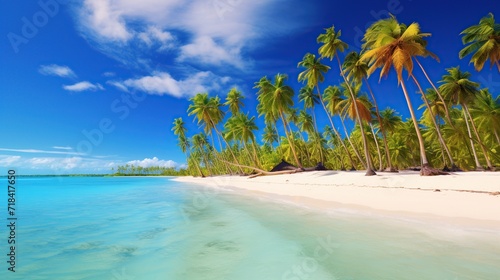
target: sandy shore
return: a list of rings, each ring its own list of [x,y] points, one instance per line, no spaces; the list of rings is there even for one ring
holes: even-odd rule
[[[324,209],[347,208],[407,217],[416,217],[454,223],[458,223],[491,228],[500,229],[500,195],[494,195],[500,191],[500,173],[482,172],[476,172],[458,173],[447,176],[423,177],[416,172],[407,171],[399,173],[380,173],[376,176],[366,177],[363,172],[316,171],[286,175],[267,176],[250,179],[239,176],[226,176],[211,178],[177,177],[176,181],[193,183],[207,186],[245,190],[246,193],[278,195],[291,202],[308,206],[316,206]]]

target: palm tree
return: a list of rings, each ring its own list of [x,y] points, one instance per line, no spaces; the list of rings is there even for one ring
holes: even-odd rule
[[[207,169],[210,176],[214,175],[211,169],[211,165],[209,163],[209,159],[207,155],[211,154],[210,153],[211,148],[208,142],[207,135],[202,132],[199,133],[192,136],[191,141],[193,143],[193,147],[194,151],[190,154],[195,156],[200,155],[203,159],[204,164],[206,169]]]
[[[341,136],[335,128],[331,116],[338,114],[338,104],[343,100],[342,96],[342,92],[338,86],[328,86],[324,91],[324,97],[322,98],[327,104],[323,103],[324,108],[326,112],[331,125],[332,131],[334,132],[349,158],[351,163],[353,169],[355,165],[350,153],[344,143]],[[360,161],[366,168],[365,164],[354,145],[350,139],[349,134],[345,131],[348,142]],[[342,124],[345,130],[345,125],[342,118],[341,119]]]
[[[319,104],[319,100],[320,96],[319,94],[314,93],[313,88],[309,87],[310,86],[305,86],[300,89],[298,97],[299,97],[299,102],[305,103],[304,104],[304,109],[309,109],[313,118],[314,124],[316,131],[318,130],[317,127],[316,115],[315,114],[314,108],[316,104]]]
[[[392,66],[395,70],[397,75],[398,83],[402,88],[406,100],[417,137],[420,149],[421,165],[421,175],[438,175],[439,171],[431,169],[426,154],[425,145],[411,101],[403,77],[403,70],[407,71],[409,75],[412,75],[413,67],[413,62],[412,58],[419,56],[428,56],[430,52],[425,49],[427,42],[423,39],[431,34],[427,33],[421,33],[419,23],[413,23],[408,26],[400,23],[393,17],[380,20],[371,25],[367,30],[363,39],[364,43],[363,48],[365,51],[361,59],[367,61],[369,66],[368,73],[370,76],[377,68],[381,67],[380,78],[387,76]]]
[[[500,24],[495,22],[494,16],[491,12],[487,16],[482,18],[478,25],[474,25],[462,31],[459,35],[463,35],[462,40],[463,44],[466,45],[458,54],[461,59],[474,52],[470,61],[474,66],[477,71],[481,71],[485,63],[489,58],[491,66],[496,65],[500,73]]]
[[[367,87],[373,101],[375,108],[375,113],[378,121],[384,144],[386,155],[388,167],[390,172],[396,172],[392,165],[390,154],[387,142],[386,133],[381,121],[379,108],[372,90],[367,79],[368,75],[368,65],[365,61],[361,60],[361,56],[358,52],[353,51],[346,56],[343,66],[344,70],[347,74],[348,80],[352,80],[356,83],[360,83],[364,82]]]
[[[447,155],[451,165],[451,170],[457,172],[458,168],[455,163],[452,156],[447,144],[442,136],[440,127],[436,120],[436,117],[427,98],[427,97],[414,75],[411,75],[411,76],[418,88],[423,100],[426,107],[428,111],[428,114],[430,114],[429,118],[431,122],[435,128],[439,142],[441,146],[445,151]],[[430,91],[436,94],[437,96],[437,91]],[[442,107],[446,107],[446,104],[442,104]]]
[[[347,86],[352,98],[355,99],[353,91],[350,86],[342,68],[340,60],[338,53],[343,51],[347,48],[347,44],[340,39],[341,31],[336,32],[334,26],[325,29],[325,33],[318,36],[317,41],[318,43],[322,43],[322,46],[318,50],[321,57],[326,57],[333,61],[334,56],[337,60],[339,70],[342,77]],[[369,155],[369,151],[368,142],[363,129],[361,129],[361,135],[362,135],[365,154],[367,171],[365,175],[368,176],[376,175],[373,169]],[[361,119],[358,110],[357,106],[353,106],[356,112],[356,118],[359,124],[362,124]]]
[[[269,125],[266,125],[265,129],[264,127],[264,133],[262,137],[262,141],[266,144],[270,145],[271,146],[274,144],[272,143],[278,142],[278,135],[273,127]]]
[[[479,94],[478,94],[473,107],[471,107],[471,113],[476,116],[479,128],[483,128],[483,131],[488,131],[492,132],[498,144],[500,145],[500,139],[499,135],[500,131],[500,95],[494,100],[488,89],[482,89]]]
[[[199,93],[189,100],[193,103],[189,105],[188,110],[188,115],[194,115],[198,121],[198,123],[203,125],[206,133],[211,133],[212,130],[214,130],[219,138],[220,147],[222,153],[222,145],[220,141],[220,138],[222,138],[231,154],[236,164],[239,165],[238,160],[226,140],[218,129],[217,124],[221,122],[224,117],[224,113],[220,108],[222,105],[218,96],[210,98],[207,93]],[[240,166],[240,170],[243,174],[243,171]]]
[[[460,71],[459,67],[447,68],[448,74],[443,76],[442,84],[440,87],[441,92],[455,104],[463,106],[462,107],[466,123],[470,122],[476,137],[477,142],[481,148],[489,170],[494,170],[487,153],[486,149],[480,137],[473,118],[472,117],[468,106],[474,101],[479,92],[479,84],[471,81],[469,79],[471,75],[469,72],[464,72]],[[476,168],[480,170],[482,168],[480,164],[476,152],[475,154]],[[472,148],[474,152],[474,147],[472,137],[470,137]],[[469,129],[469,137],[471,133]]]
[[[299,99],[304,100],[305,104],[308,108],[313,108],[318,99],[323,103],[319,87],[319,83],[324,81],[324,74],[331,68],[321,63],[320,59],[316,59],[318,58],[313,54],[308,53],[304,56],[302,61],[298,63],[298,67],[302,67],[306,69],[298,75],[298,81],[300,82],[307,81],[307,87],[312,89],[316,88],[317,92],[317,95],[311,95],[311,93],[306,90],[299,95]],[[314,113],[314,109],[312,109],[316,131],[317,131],[316,119]],[[323,162],[323,155],[322,148],[318,147],[321,152],[321,158]]]
[[[274,82],[272,82],[266,77],[261,78],[258,82],[255,83],[255,88],[259,89],[257,98],[259,102],[258,110],[260,115],[265,115],[266,120],[271,120],[276,126],[276,121],[278,118],[282,121],[285,133],[287,138],[294,158],[298,166],[302,169],[302,165],[297,155],[293,141],[289,132],[288,131],[288,123],[285,116],[290,110],[294,103],[293,101],[294,91],[290,86],[286,85],[287,75],[281,74],[277,74],[274,78]]]
[[[242,100],[244,97],[241,92],[236,89],[237,88],[232,88],[228,94],[226,98],[226,103],[225,101],[224,105],[229,107],[229,109],[233,115],[235,115],[240,112],[240,108],[244,106]]]
[[[372,120],[372,116],[370,108],[373,106],[365,95],[360,96],[360,92],[361,86],[360,84],[350,86],[354,94],[350,94],[348,84],[344,83],[340,86],[343,88],[343,95],[346,97],[337,104],[337,108],[342,119],[343,118],[348,117],[353,120],[359,125],[360,129],[361,137],[365,137],[364,127],[363,122],[370,123]],[[366,160],[369,165],[367,166],[372,166],[371,158],[370,158],[369,153],[364,155],[367,156]],[[366,139],[361,139],[364,141]]]
[[[247,114],[237,113],[237,114],[228,119],[224,126],[225,130],[227,131],[226,135],[228,139],[237,139],[242,142],[244,147],[246,151],[250,151],[249,150],[246,143],[250,142],[252,146],[253,152],[253,159],[257,167],[260,167],[260,163],[258,157],[256,146],[256,141],[254,131],[259,129],[255,123],[255,117],[249,117]]]

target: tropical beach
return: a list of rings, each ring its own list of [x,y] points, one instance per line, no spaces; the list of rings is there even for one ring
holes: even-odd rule
[[[4,138],[0,137],[0,178],[7,186],[0,204],[6,232],[0,244],[0,279],[58,279],[279,280],[499,280],[500,270],[500,29],[498,3],[490,0],[389,0],[385,1],[263,0],[255,1],[207,0],[90,0],[74,1],[44,0],[34,1],[3,1],[2,50],[0,120]]]

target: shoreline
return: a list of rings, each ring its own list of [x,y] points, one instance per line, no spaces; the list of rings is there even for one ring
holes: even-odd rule
[[[434,224],[446,224],[471,229],[500,231],[500,195],[491,195],[500,192],[500,173],[488,172],[470,172],[456,173],[446,176],[420,176],[418,172],[406,171],[398,173],[385,173],[381,172],[376,176],[365,177],[363,171],[352,172],[344,171],[314,171],[285,175],[264,176],[251,179],[244,176],[222,176],[202,178],[186,177],[175,177],[174,181],[230,190],[235,190],[236,193],[259,197],[266,197],[275,202],[291,204],[296,206],[310,208],[324,213],[337,212],[354,213],[358,215],[378,216],[383,219],[408,220],[430,222]]]

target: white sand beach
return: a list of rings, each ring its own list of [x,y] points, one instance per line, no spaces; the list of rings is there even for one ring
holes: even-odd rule
[[[307,206],[316,206],[325,209],[353,209],[375,213],[407,217],[414,217],[477,226],[500,229],[500,173],[488,172],[468,172],[456,173],[446,176],[435,176],[431,177],[421,176],[417,172],[405,171],[398,173],[380,173],[376,176],[366,177],[363,172],[315,171],[286,175],[264,176],[251,179],[241,176],[227,176],[208,178],[178,177],[176,181],[198,184],[215,187],[235,189],[247,193],[278,195],[283,199],[296,204]]]

